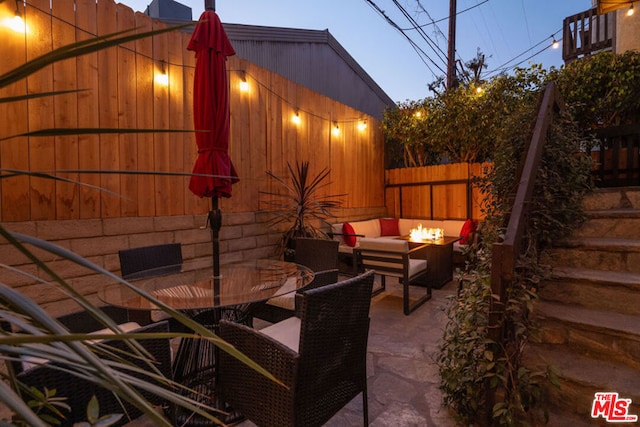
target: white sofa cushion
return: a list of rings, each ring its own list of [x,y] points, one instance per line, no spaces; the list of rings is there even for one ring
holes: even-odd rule
[[[400,236],[408,236],[411,229],[419,228],[420,224],[423,228],[439,228],[444,230],[444,235],[448,237],[459,237],[463,225],[465,221],[461,220],[435,220],[421,219],[399,218],[398,225]],[[363,235],[367,238],[386,238],[394,236],[385,236],[381,237],[381,231],[379,219],[372,219],[370,220],[349,222],[354,230],[355,234]],[[340,242],[339,248],[339,252],[351,254],[354,248],[346,245],[341,235],[343,231],[343,223],[332,224],[332,232],[336,234],[335,239]],[[457,242],[454,245],[454,251],[459,251],[464,247]],[[356,248],[360,246],[360,237],[357,237]]]
[[[380,223],[378,219],[370,219],[372,220],[361,221],[350,223],[354,229],[355,234],[363,235],[368,238],[373,237],[380,237],[381,233]]]
[[[459,237],[463,226],[466,221],[456,220],[444,220],[443,223],[444,235],[446,236]]]

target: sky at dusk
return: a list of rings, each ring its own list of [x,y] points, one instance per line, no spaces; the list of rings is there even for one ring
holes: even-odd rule
[[[318,30],[328,29],[332,35],[394,101],[417,100],[432,95],[427,85],[446,73],[449,3],[445,0],[216,0],[216,11],[223,22],[242,24]],[[478,49],[483,52],[488,66],[484,73],[490,76],[504,68],[508,71],[517,65],[525,67],[532,63],[541,63],[544,68],[558,67],[563,64],[561,49],[551,49],[552,39],[562,40],[562,23],[564,18],[591,8],[591,0],[457,0],[456,59],[464,63],[476,57]],[[197,20],[204,9],[204,0],[182,0],[181,3],[192,8],[193,19]],[[144,11],[150,0],[119,0],[137,11]],[[422,30],[411,29],[417,24]],[[407,37],[414,41],[413,46]],[[405,35],[396,28],[402,29]]]

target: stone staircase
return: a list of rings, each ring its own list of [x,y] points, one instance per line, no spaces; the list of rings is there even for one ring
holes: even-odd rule
[[[570,238],[558,243],[547,255],[554,268],[553,278],[543,285],[536,311],[542,331],[525,355],[526,364],[531,368],[543,368],[551,366],[560,379],[560,389],[551,388],[552,413],[549,426],[601,426],[609,424],[603,417],[592,419],[591,412],[595,392],[617,392],[619,397],[633,400],[628,413],[640,416],[640,186],[614,189],[598,190],[584,201],[589,219]],[[640,425],[640,421],[635,423],[616,423],[616,425]]]

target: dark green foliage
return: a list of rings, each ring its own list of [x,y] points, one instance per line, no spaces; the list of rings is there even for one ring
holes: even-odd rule
[[[538,91],[549,81],[555,81],[580,132],[586,133],[595,129],[616,125],[635,124],[640,116],[640,86],[637,79],[640,74],[640,52],[628,52],[621,54],[604,52],[577,60],[559,69],[543,70],[540,65],[534,65],[527,69],[517,68],[512,75],[499,75],[487,81],[474,78],[456,88],[419,101],[407,101],[385,112],[383,123],[389,166],[394,167],[408,167],[438,164],[443,161],[456,162],[483,162],[493,160],[493,149],[504,127],[504,123],[516,112],[536,104]]]
[[[611,126],[637,123],[640,119],[640,85],[637,80],[640,75],[640,52],[631,51],[621,54],[614,54],[610,52],[604,52],[577,60],[572,62],[562,69],[550,72],[549,78],[555,81],[573,116],[582,130],[589,130]]]

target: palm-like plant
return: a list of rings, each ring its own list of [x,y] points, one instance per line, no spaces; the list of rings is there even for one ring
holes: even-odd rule
[[[0,236],[5,239],[42,271],[47,279],[33,276],[28,272],[0,263],[0,268],[25,276],[36,282],[57,284],[94,318],[117,334],[103,336],[71,333],[34,301],[0,281],[0,327],[0,360],[6,361],[7,369],[0,370],[0,400],[8,407],[19,424],[33,426],[47,426],[39,414],[37,405],[26,403],[38,396],[19,384],[10,362],[27,355],[53,362],[50,369],[62,369],[110,390],[123,400],[129,402],[144,412],[156,426],[171,426],[170,422],[161,414],[136,390],[144,390],[216,422],[209,407],[186,397],[179,392],[185,387],[162,376],[136,339],[153,338],[194,337],[192,333],[167,333],[122,334],[115,323],[40,259],[30,248],[54,254],[56,259],[66,259],[132,289],[196,333],[274,380],[273,376],[220,339],[206,328],[107,270],[72,252],[43,240],[9,231],[0,223]],[[34,59],[0,77],[0,88],[19,82],[42,68],[62,60],[98,51],[113,46],[185,27],[182,25],[136,34],[134,29],[99,37],[65,46]],[[106,350],[92,343],[100,339],[127,339],[131,355],[147,361],[148,369],[142,369],[122,359],[116,363],[99,357]],[[44,136],[136,132],[168,132],[152,129],[65,129],[55,128],[19,135],[33,137]],[[0,169],[0,179],[22,174],[47,179],[61,179],[54,174],[14,170]],[[1,98],[0,102],[15,102],[35,97],[54,96],[70,91],[62,91]],[[42,402],[61,406],[58,397],[53,398],[46,389],[38,398]],[[101,425],[109,425],[114,418],[101,419]],[[134,376],[133,372],[145,375],[144,380]],[[0,425],[8,424],[0,419]]]
[[[330,173],[330,169],[324,168],[315,176],[310,175],[309,162],[297,162],[295,167],[288,163],[288,177],[284,178],[278,176],[271,171],[267,171],[267,175],[272,178],[280,185],[279,189],[261,193],[267,196],[265,202],[274,215],[269,223],[275,228],[286,224],[290,226],[284,231],[279,249],[287,255],[289,250],[293,250],[295,238],[303,237],[328,238],[327,234],[322,231],[317,224],[326,223],[328,219],[333,218],[332,210],[341,206],[342,202],[339,198],[345,195],[324,195],[320,192],[332,183],[328,180]]]

